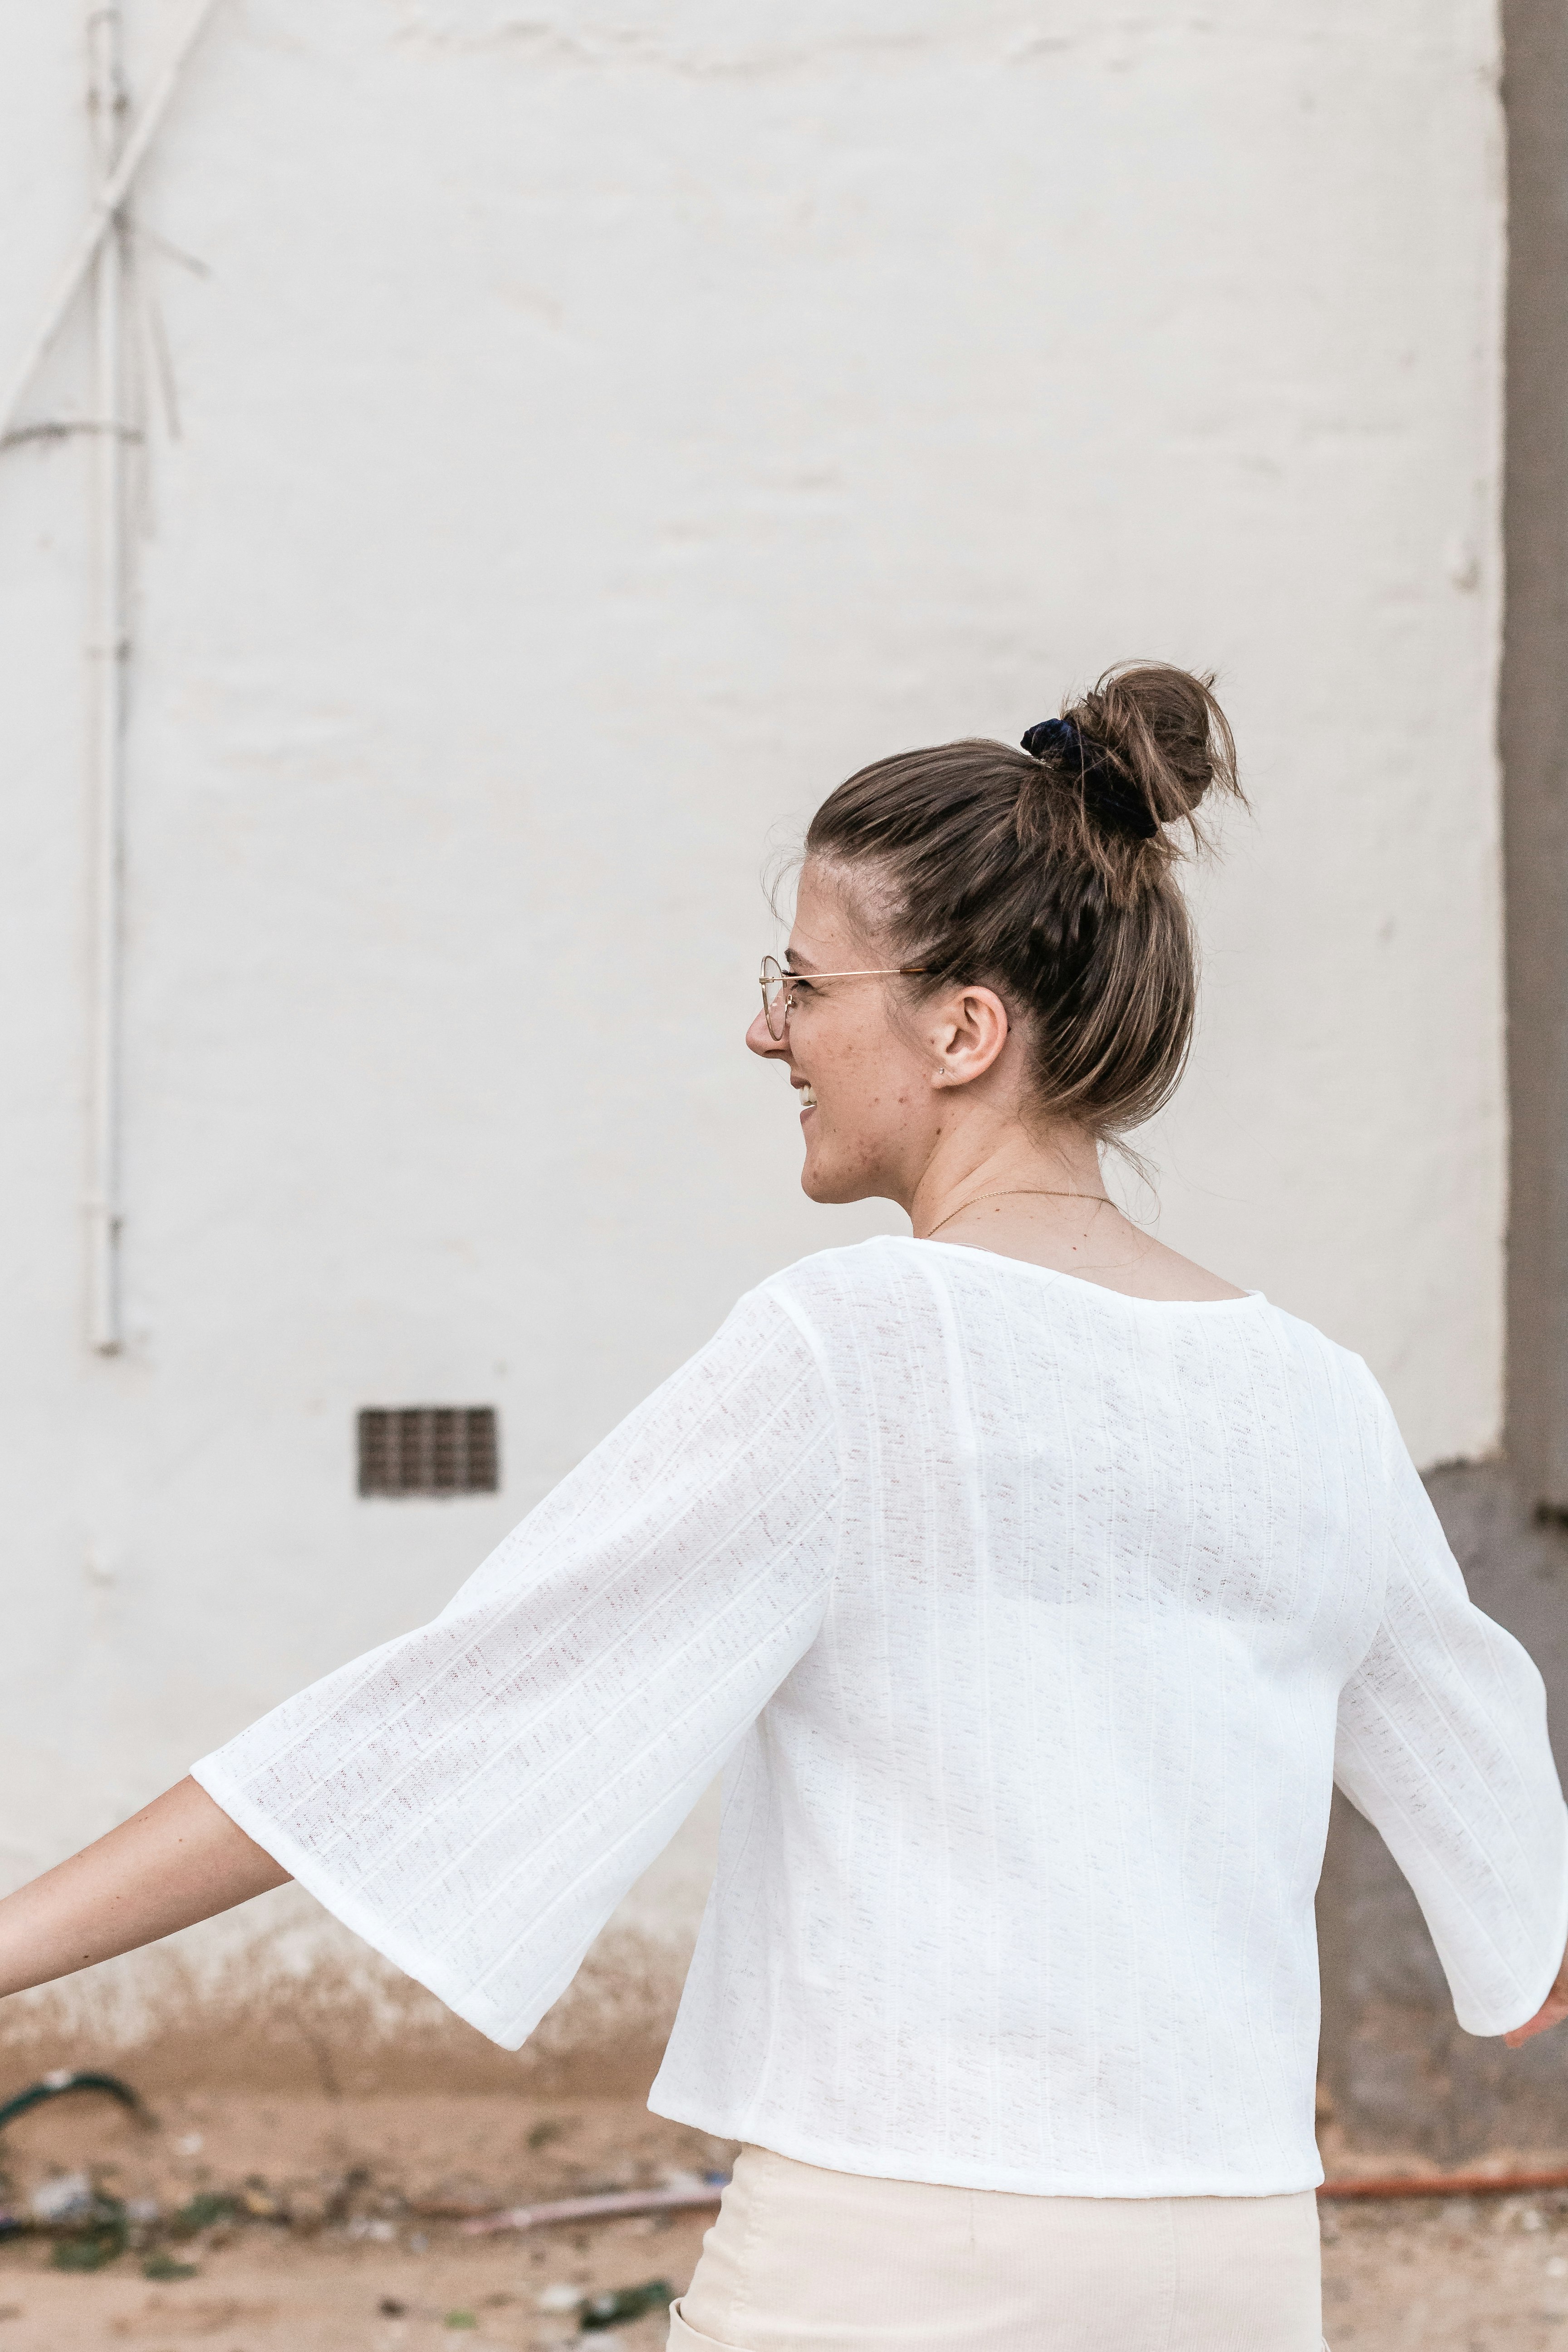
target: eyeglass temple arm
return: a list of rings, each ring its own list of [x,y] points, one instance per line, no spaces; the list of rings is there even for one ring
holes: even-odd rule
[[[895,968],[879,968],[834,972],[795,973],[780,969],[777,977],[778,982],[786,984],[793,981],[817,981],[848,977],[888,976],[916,976],[925,974],[930,968],[922,965],[910,965]],[[762,985],[769,985],[767,975],[763,975]]]

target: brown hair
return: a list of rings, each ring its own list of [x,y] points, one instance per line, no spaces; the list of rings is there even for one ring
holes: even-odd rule
[[[1038,1107],[1109,1139],[1146,1119],[1170,1097],[1185,1065],[1195,1014],[1196,961],[1191,922],[1173,868],[1184,846],[1204,845],[1195,811],[1210,787],[1240,796],[1231,730],[1205,677],[1162,664],[1121,664],[1028,738],[1033,751],[975,739],[890,757],[861,770],[836,790],[816,814],[805,838],[806,857],[866,870],[868,911],[901,961],[923,966],[925,977],[905,983],[925,995],[963,982],[992,985],[1026,1021]]]

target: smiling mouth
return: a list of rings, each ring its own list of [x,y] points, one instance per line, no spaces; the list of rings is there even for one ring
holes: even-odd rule
[[[816,1101],[814,1089],[809,1084],[804,1084],[800,1089],[800,1106],[802,1109],[815,1108]]]

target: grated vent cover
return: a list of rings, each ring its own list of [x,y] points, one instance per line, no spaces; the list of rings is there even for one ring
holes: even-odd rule
[[[357,1416],[358,1492],[363,1496],[436,1496],[499,1491],[499,1454],[496,1412],[492,1406],[362,1408]]]

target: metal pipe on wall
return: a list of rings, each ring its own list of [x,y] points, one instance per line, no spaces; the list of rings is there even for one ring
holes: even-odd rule
[[[121,1024],[122,925],[124,687],[128,645],[124,531],[123,321],[124,221],[117,213],[98,248],[94,263],[94,386],[92,456],[92,606],[89,648],[91,705],[92,953],[88,1253],[89,1326],[91,1347],[105,1355],[118,1352],[121,1343],[119,1247],[121,1229]],[[100,181],[111,173],[120,154],[125,113],[120,0],[99,0],[89,15],[89,105]]]
[[[145,156],[216,0],[190,0],[182,26],[156,73],[142,116],[129,130],[122,62],[122,0],[88,0],[88,101],[99,180],[89,214],[28,348],[0,400],[0,448],[32,434],[10,430],[31,379],[89,272],[93,304],[94,397],[89,420],[39,431],[82,431],[92,436],[89,664],[91,963],[88,1217],[88,1331],[94,1350],[112,1355],[121,1349],[122,891],[125,692],[129,648],[125,467],[124,307],[128,234],[125,207],[133,176]]]

